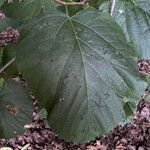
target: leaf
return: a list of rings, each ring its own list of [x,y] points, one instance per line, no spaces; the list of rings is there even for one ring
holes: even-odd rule
[[[136,108],[136,107],[135,103],[131,100],[129,101],[128,99],[124,98],[124,102],[123,107],[125,111],[126,116],[128,117],[133,115],[134,111]]]
[[[145,11],[149,13],[150,13],[150,1],[148,0],[137,0],[133,1],[136,5]]]
[[[10,22],[11,22],[9,18],[3,18],[5,19],[1,19],[0,22],[0,32],[4,31],[6,28],[10,26]]]
[[[106,1],[108,0],[91,0],[93,1],[89,1],[90,6],[92,6],[96,8],[99,8],[100,5]]]
[[[16,83],[13,81],[6,81],[3,83],[3,87],[0,90],[0,138],[8,138],[16,136],[17,134],[21,134],[24,130],[24,125],[32,121],[32,111],[33,110],[32,105],[32,100],[27,92],[22,86],[17,83]]]
[[[0,32],[4,31],[6,28],[11,26],[11,27],[15,28],[19,28],[21,26],[22,22],[17,20],[12,19],[7,17],[6,17],[2,19],[1,17],[0,22]],[[0,50],[1,50],[1,49],[0,48]]]
[[[136,61],[137,55],[128,44],[123,32],[116,22],[107,14],[102,14],[94,9],[90,10],[82,11],[74,16],[70,17],[58,11],[53,12],[44,15],[38,18],[28,22],[28,24],[24,26],[22,34],[22,39],[15,48],[17,55],[17,65],[20,72],[22,73],[28,84],[40,102],[40,104],[46,108],[48,112],[48,120],[50,125],[62,138],[76,142],[83,142],[95,139],[95,137],[103,134],[107,132],[124,119],[123,102],[124,96],[127,99],[135,101],[139,99],[147,84],[144,78],[138,73]]]
[[[46,9],[47,10],[56,10],[57,8],[57,6],[54,0],[48,0],[46,7],[45,5]]]
[[[0,0],[0,7],[4,4],[4,0]]]
[[[2,65],[4,66],[5,65],[16,56],[16,54],[15,49],[12,49],[13,44],[11,45],[10,45],[4,48],[2,58]],[[13,63],[8,67],[5,69],[5,74],[13,76],[14,75],[18,75],[18,70],[17,69],[16,62]]]
[[[36,16],[40,14],[45,11],[52,10],[50,9],[54,9],[56,8],[55,4],[53,0],[22,0],[24,1],[17,0],[13,0],[13,2],[9,3],[6,2],[2,8],[2,9],[6,14],[8,17],[16,19],[24,19],[33,18],[31,17]]]
[[[117,1],[113,15],[116,20],[122,28],[127,37],[129,42],[134,44],[135,48],[137,51],[139,55],[139,58],[149,59],[150,57],[150,1],[148,0],[132,0],[134,1],[129,0],[127,1],[117,0]]]
[[[150,24],[150,14],[149,14],[142,9],[137,7],[132,3],[127,3],[126,6],[126,12],[129,12],[126,14],[127,18],[126,17],[127,25],[127,29],[131,39],[134,43],[136,47],[137,48],[141,58],[149,59],[150,57],[150,28],[149,30]],[[150,8],[150,5],[149,6]]]
[[[0,88],[2,88],[4,83],[4,79],[2,78],[0,78]]]

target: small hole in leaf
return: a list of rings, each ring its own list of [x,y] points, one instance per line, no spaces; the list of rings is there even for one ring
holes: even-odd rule
[[[13,106],[7,105],[6,109],[11,113],[13,114],[17,114],[18,112],[18,108],[15,106]]]

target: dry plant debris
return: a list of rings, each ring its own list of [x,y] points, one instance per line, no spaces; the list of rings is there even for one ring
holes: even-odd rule
[[[150,60],[148,60],[142,59],[138,61],[138,65],[139,71],[140,72],[145,75],[150,75]]]
[[[3,31],[0,33],[0,47],[4,47],[8,45],[10,43],[17,42],[19,38],[20,34],[18,30],[17,29],[13,29],[10,25],[10,27],[8,27]]]

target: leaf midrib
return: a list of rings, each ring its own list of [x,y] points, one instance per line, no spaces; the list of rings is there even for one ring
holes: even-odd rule
[[[63,24],[62,22],[58,29],[56,33],[56,35],[53,41],[53,42],[54,43],[58,34],[58,33],[63,26],[67,21],[69,21],[73,30],[73,32],[75,36],[75,38],[77,42],[79,49],[80,54],[82,59],[82,63],[83,65],[85,78],[86,86],[87,101],[88,110],[86,111],[89,112],[89,100],[88,93],[87,80],[85,66],[83,58],[83,56],[80,43],[79,38],[78,38],[76,30],[73,24],[73,20],[74,21],[82,25],[86,26],[86,27],[94,32],[100,36],[104,41],[108,43],[117,51],[119,49],[115,49],[117,48],[109,42],[94,30],[88,27],[87,25],[83,24],[80,22],[76,20],[71,18],[69,16],[66,18],[67,19],[63,21]],[[121,52],[119,53],[122,55],[123,55]],[[53,45],[52,43],[52,48],[53,46]],[[109,62],[108,59],[107,61]],[[64,70],[63,68],[63,70],[62,73]],[[130,89],[129,86],[128,88]],[[98,17],[97,19],[99,19]],[[124,69],[126,69],[125,67]],[[114,121],[114,118],[113,119]],[[115,121],[114,122],[115,124]]]
[[[79,48],[79,50],[81,57],[84,70],[85,82],[86,88],[87,102],[87,112],[89,112],[89,98],[88,93],[87,80],[86,74],[85,65],[83,59],[81,48],[81,46],[79,40],[77,36],[77,33],[75,29],[71,18],[68,16],[69,21],[72,27],[75,37],[76,40]]]

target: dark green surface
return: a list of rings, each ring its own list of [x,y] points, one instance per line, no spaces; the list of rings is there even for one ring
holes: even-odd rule
[[[13,81],[4,81],[2,86],[2,82],[1,82],[0,91],[0,138],[7,138],[14,137],[19,134],[22,134],[24,131],[24,126],[32,121],[32,114],[33,110],[32,105],[32,100],[27,92],[22,86],[17,83],[16,83]],[[10,110],[15,110],[14,112]],[[2,79],[0,80],[2,81]]]
[[[128,1],[121,0],[117,0],[116,3],[114,11],[113,16],[122,28],[129,42],[133,44],[138,53],[139,57],[139,58],[143,58],[148,59],[150,58],[150,0],[126,0]],[[106,2],[100,8],[100,10],[103,9],[108,6],[108,2]]]
[[[113,19],[105,14],[102,14],[95,10],[88,10],[79,13],[71,18],[64,14],[57,11],[40,17],[39,18],[29,22],[24,28],[21,42],[16,46],[17,52],[17,62],[19,70],[23,75],[34,93],[40,101],[41,105],[47,109],[49,117],[48,119],[50,125],[62,138],[76,142],[82,142],[90,140],[108,131],[123,120],[123,98],[134,101],[139,99],[147,85],[138,72],[136,66],[136,62],[137,54],[127,43],[127,41],[121,29]]]
[[[17,0],[13,0],[13,2],[9,3],[5,2],[4,7],[3,5],[2,10],[6,13],[7,17],[13,18],[16,19],[24,19],[33,18],[31,17],[36,16],[44,12],[45,11],[47,11],[52,10],[56,8],[55,4],[53,0],[22,0],[24,1]]]

